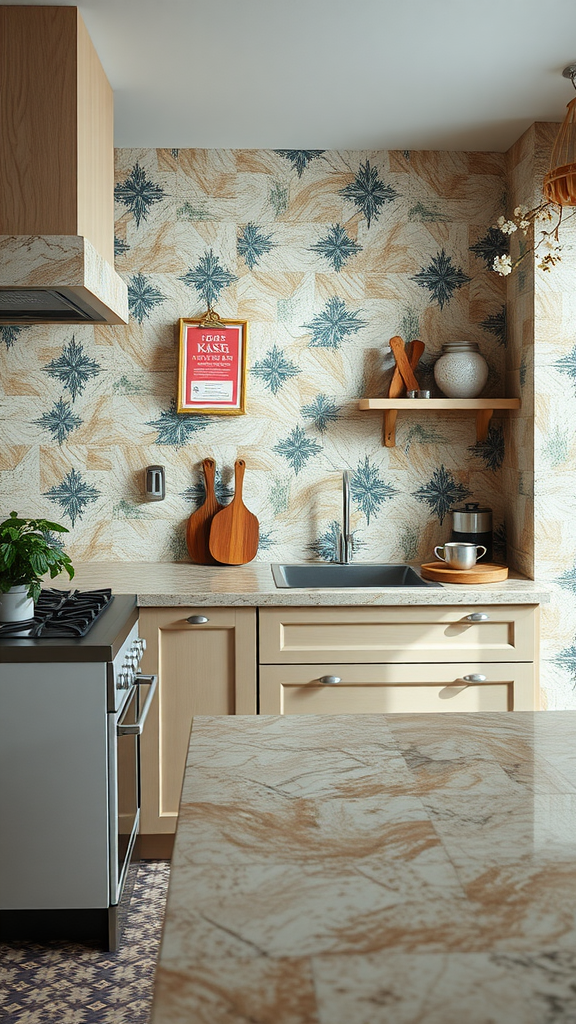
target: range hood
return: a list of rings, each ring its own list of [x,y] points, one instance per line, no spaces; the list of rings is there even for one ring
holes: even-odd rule
[[[120,324],[128,322],[127,287],[114,269],[114,203],[113,98],[110,86],[76,7],[6,6],[0,6],[0,250],[0,323],[95,323]]]

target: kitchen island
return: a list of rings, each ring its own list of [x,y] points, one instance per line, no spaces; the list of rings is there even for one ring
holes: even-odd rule
[[[182,798],[151,1024],[417,1024],[558,1024],[576,1017],[576,711],[483,714],[201,717],[194,720]]]

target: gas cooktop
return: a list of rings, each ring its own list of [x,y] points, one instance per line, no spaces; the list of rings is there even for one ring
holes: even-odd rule
[[[33,618],[20,622],[0,623],[0,638],[35,638],[40,637],[53,638],[81,637],[86,635],[102,613],[113,600],[111,589],[81,592],[76,590],[65,591],[49,588],[41,591],[35,605]]]
[[[113,595],[109,589],[90,591],[43,589],[36,603],[34,618],[25,622],[0,624],[0,663],[17,662],[98,661],[111,662],[138,616],[135,595]]]

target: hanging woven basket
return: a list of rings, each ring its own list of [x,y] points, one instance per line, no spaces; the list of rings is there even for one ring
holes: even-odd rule
[[[567,106],[567,114],[561,126],[552,152],[550,168],[544,179],[543,186],[544,195],[547,200],[562,206],[576,206],[576,97]]]

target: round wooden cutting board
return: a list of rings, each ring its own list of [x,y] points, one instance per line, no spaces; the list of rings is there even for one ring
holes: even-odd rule
[[[492,563],[477,563],[472,569],[460,570],[448,568],[444,562],[435,561],[421,565],[421,573],[422,577],[436,582],[474,585],[478,584],[498,582],[508,578],[508,566]]]

